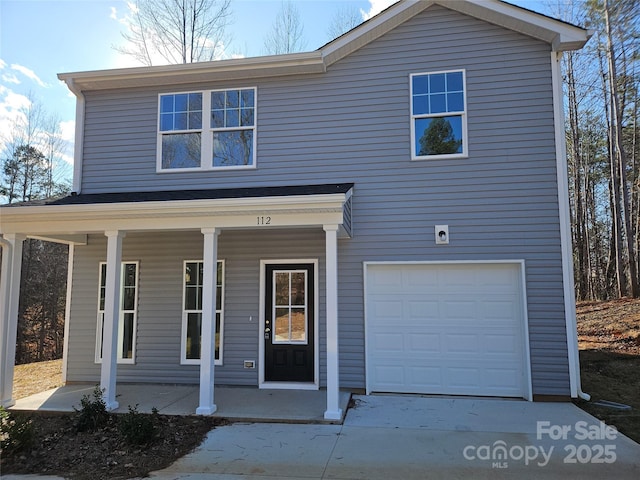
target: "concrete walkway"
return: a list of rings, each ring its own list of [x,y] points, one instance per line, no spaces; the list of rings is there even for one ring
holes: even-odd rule
[[[284,390],[260,389],[253,387],[231,387],[217,386],[215,390],[215,401],[218,409],[213,416],[238,421],[305,423],[341,423],[341,421],[324,421],[324,413],[326,406],[326,390]],[[140,413],[151,413],[154,408],[161,414],[170,415],[194,415],[199,402],[199,387],[192,385],[124,384],[118,384],[116,398],[120,405],[116,413],[127,413],[129,406],[136,406]],[[33,410],[67,412],[72,412],[74,407],[79,408],[81,399],[85,396],[91,397],[96,385],[84,385],[64,386],[18,400],[11,410]],[[345,414],[350,397],[350,392],[340,391],[340,406]]]
[[[616,432],[607,430],[598,420],[570,403],[534,403],[521,401],[432,398],[408,396],[355,396],[356,406],[348,411],[344,425],[238,424],[215,428],[199,448],[167,469],[150,475],[154,480],[202,480],[243,478],[256,479],[284,478],[289,479],[461,479],[543,478],[562,479],[610,478],[636,480],[640,477],[640,445]],[[582,438],[589,431],[591,439]]]
[[[166,469],[152,473],[150,478],[156,480],[271,479],[463,479],[532,479],[545,478],[562,480],[583,479],[639,479],[640,475],[640,445],[600,423],[597,419],[569,403],[537,403],[509,400],[377,395],[373,396],[354,396],[356,406],[348,410],[344,425],[263,423],[238,423],[213,429],[201,446]],[[26,477],[7,476],[7,480]]]

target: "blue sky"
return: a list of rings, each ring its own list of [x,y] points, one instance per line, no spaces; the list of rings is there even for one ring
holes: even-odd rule
[[[0,0],[0,146],[20,108],[28,104],[30,95],[42,104],[46,111],[58,117],[65,146],[62,158],[71,164],[75,113],[75,99],[56,75],[60,73],[137,66],[131,59],[113,50],[112,45],[123,45],[122,32],[127,31],[123,19],[129,10],[125,0]],[[225,49],[227,56],[255,56],[263,54],[264,37],[271,28],[281,4],[281,0],[232,0],[233,22],[229,29],[231,40]],[[301,15],[307,50],[313,50],[328,42],[327,29],[335,12],[343,7],[356,8],[363,17],[377,13],[391,4],[395,0],[293,0]],[[536,11],[546,11],[541,0],[516,0],[511,2]]]

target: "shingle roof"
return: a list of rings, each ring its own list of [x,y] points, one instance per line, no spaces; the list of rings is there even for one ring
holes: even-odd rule
[[[340,184],[304,185],[241,188],[161,191],[137,192],[102,193],[72,195],[45,203],[49,205],[70,205],[116,203],[145,202],[172,201],[221,199],[292,196],[301,195],[320,195],[342,193],[346,193],[353,187],[354,183],[343,183]]]

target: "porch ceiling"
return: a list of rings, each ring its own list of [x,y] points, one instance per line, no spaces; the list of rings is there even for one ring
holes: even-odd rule
[[[345,222],[345,203],[350,199],[353,184],[333,184],[297,186],[156,192],[135,192],[75,195],[40,205],[21,205],[0,207],[0,234],[18,233],[33,236],[67,235],[95,233],[109,231],[190,230],[206,228],[228,229],[233,228],[282,228],[320,226],[330,224],[342,226]],[[346,230],[341,228],[343,236],[347,235]]]

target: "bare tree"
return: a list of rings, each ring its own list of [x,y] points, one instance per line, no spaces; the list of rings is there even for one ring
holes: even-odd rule
[[[130,4],[130,15],[128,19],[128,32],[122,34],[128,45],[114,49],[135,59],[144,65],[150,66],[161,61],[171,64],[180,64],[214,60],[222,53],[226,39],[225,31],[231,20],[231,0],[136,0]]]
[[[343,6],[335,12],[328,27],[327,32],[330,41],[340,36],[354,28],[363,22],[362,15],[359,10],[354,7]]]
[[[612,163],[617,161],[617,167],[621,191],[619,195],[620,206],[622,211],[622,226],[625,242],[623,246],[626,254],[629,269],[630,287],[629,292],[632,297],[640,297],[640,287],[637,274],[634,246],[633,232],[631,227],[629,186],[626,178],[628,161],[623,140],[624,106],[624,102],[621,98],[619,83],[621,79],[618,75],[616,61],[620,53],[616,51],[613,38],[611,15],[611,9],[608,0],[604,0],[603,8],[606,31],[606,53],[608,64],[610,109],[612,122],[611,137],[612,147]],[[617,5],[622,8],[625,3],[621,3]],[[621,23],[620,15],[616,19]]]
[[[303,38],[303,28],[297,7],[289,0],[283,2],[271,30],[266,36],[264,42],[264,49],[266,54],[282,54],[299,52],[306,48],[306,42]]]

